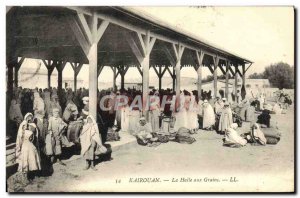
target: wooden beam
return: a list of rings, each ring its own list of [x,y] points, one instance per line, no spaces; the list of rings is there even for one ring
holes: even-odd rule
[[[158,71],[155,66],[152,66],[152,67],[157,75],[159,77],[160,77],[160,73]]]
[[[109,22],[107,21],[102,21],[101,25],[100,26],[97,31],[97,42],[99,42],[103,35],[109,24]]]
[[[167,65],[166,67],[171,77],[174,77],[173,73],[171,71]]]
[[[67,15],[66,20],[68,23],[70,28],[74,34],[77,40],[86,56],[88,56],[89,51],[91,46],[90,42],[87,40],[82,29],[79,24],[75,18],[75,16],[68,16]]]
[[[203,65],[204,52],[202,50],[200,51],[195,51],[197,60],[197,64],[200,66],[201,65]]]
[[[172,55],[168,47],[164,44],[163,46],[163,50],[165,53],[170,62],[170,63],[173,67],[176,63],[175,59]]]
[[[168,66],[165,66],[164,69],[161,74],[161,76],[162,78],[167,70]]]
[[[174,52],[176,60],[180,59],[179,58],[178,49],[176,44],[172,43],[173,52]]]
[[[214,70],[211,65],[207,65],[207,66],[212,74],[214,74]]]
[[[223,65],[219,65],[220,71],[221,69],[223,76],[224,74],[225,76],[226,72],[222,66]]]
[[[77,16],[78,14],[78,18],[83,29],[86,37],[90,44],[93,42],[92,34],[89,26],[88,25],[88,24],[85,18],[83,13],[78,13]]]
[[[243,76],[239,69],[238,70],[238,66],[236,66],[236,72],[242,77]]]
[[[231,67],[231,66],[228,62],[229,66],[229,70],[231,73],[233,77],[234,77],[236,73],[235,73]]]
[[[142,63],[144,57],[142,53],[138,47],[137,44],[133,38],[131,34],[127,33],[128,34],[124,34],[125,37],[127,41],[135,56],[139,63],[141,64],[141,61]]]
[[[154,37],[150,38],[150,40],[149,45],[147,50],[149,54],[151,52],[155,43],[156,39],[157,38]]]
[[[142,70],[141,70],[140,66],[137,66],[137,68],[141,76],[143,76]]]
[[[129,66],[127,66],[123,71],[124,76],[127,72],[129,68]]]
[[[147,52],[146,53],[147,49],[146,48],[144,39],[142,38],[142,34],[138,32],[136,32],[138,38],[140,42],[140,44],[142,48],[142,50],[141,50],[143,54],[143,56],[145,56]]]
[[[146,35],[147,30],[144,29],[137,26],[133,25],[126,21],[118,19],[118,18],[111,15],[101,13],[97,13],[97,17],[103,20],[106,20],[113,24],[117,25],[131,31],[138,32],[142,34],[142,35]],[[89,9],[83,7],[77,6],[67,6],[67,8],[75,11],[79,13],[83,13],[87,15],[92,15],[92,11]],[[164,35],[162,35],[155,33],[150,34],[155,38],[169,43],[173,43],[175,44],[179,42]],[[240,58],[232,54],[230,54],[221,50],[217,48],[204,43],[201,44],[205,47],[212,48],[212,50],[225,55],[231,56],[240,60],[242,60],[242,58]],[[193,50],[200,50],[202,49],[198,47],[198,48],[188,44],[183,44],[184,47]],[[210,55],[213,53],[205,52]]]
[[[105,66],[98,66],[97,69],[97,76],[98,78],[101,73],[104,67]]]

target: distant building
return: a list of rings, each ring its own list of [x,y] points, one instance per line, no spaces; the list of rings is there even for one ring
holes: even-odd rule
[[[48,86],[48,75],[47,71],[40,71],[36,72],[32,71],[28,70],[30,71],[21,71],[19,74],[19,86],[21,86],[25,88],[33,88],[37,87],[42,88],[47,88]],[[70,77],[63,77],[63,85],[62,83],[63,88],[74,88],[74,78]],[[51,78],[51,86],[53,87],[57,87],[58,81],[57,83],[58,79],[57,73],[52,73]],[[87,83],[83,79],[77,78],[77,86],[78,88],[83,87],[87,87]]]

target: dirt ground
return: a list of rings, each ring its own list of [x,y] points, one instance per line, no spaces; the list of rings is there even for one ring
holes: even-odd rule
[[[240,148],[230,148],[222,146],[222,135],[219,135],[212,131],[204,131],[200,130],[194,135],[196,142],[190,145],[171,142],[154,147],[145,147],[135,144],[127,148],[121,149],[112,153],[112,160],[100,163],[96,165],[97,171],[89,170],[84,171],[84,159],[79,159],[66,162],[67,166],[54,165],[54,172],[52,176],[35,178],[24,190],[27,192],[104,192],[111,191],[132,192],[155,191],[169,192],[182,191],[197,191],[202,192],[217,191],[221,192],[225,191],[229,192],[244,191],[254,192],[259,191],[293,191],[294,187],[294,108],[292,105],[286,114],[276,115],[272,114],[272,123],[277,123],[281,133],[282,133],[281,140],[277,145],[255,146],[248,144],[244,147]],[[237,129],[240,133],[248,131],[250,123],[243,123],[243,127]]]

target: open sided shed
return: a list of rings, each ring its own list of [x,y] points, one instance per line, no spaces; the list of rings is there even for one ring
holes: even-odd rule
[[[182,67],[194,67],[198,75],[198,93],[200,97],[201,90],[202,68],[207,66],[214,76],[214,95],[217,95],[217,67],[226,75],[226,85],[225,94],[228,98],[228,85],[229,71],[235,78],[238,74],[243,77],[243,85],[245,82],[246,64],[252,65],[251,61],[202,41],[194,36],[171,27],[161,22],[140,14],[126,7],[110,7],[106,6],[96,7],[38,7],[34,6],[28,7],[12,7],[7,7],[7,35],[6,39],[7,43],[8,90],[13,89],[13,83],[18,87],[18,71],[25,58],[42,59],[48,70],[48,86],[51,86],[50,77],[55,67],[58,72],[58,91],[62,90],[62,73],[66,63],[70,62],[74,70],[74,85],[76,89],[76,78],[83,64],[89,64],[89,107],[91,115],[96,116],[98,77],[104,66],[110,66],[114,74],[114,84],[117,76],[121,75],[121,87],[124,88],[124,77],[129,67],[136,67],[142,76],[143,92],[143,101],[147,100],[149,83],[149,70],[152,66],[159,79],[159,90],[161,86],[161,80],[165,72],[169,72],[173,79],[173,87],[179,101],[180,87],[180,71]]]

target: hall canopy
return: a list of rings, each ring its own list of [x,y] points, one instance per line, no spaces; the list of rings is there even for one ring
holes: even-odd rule
[[[173,87],[178,97],[180,90],[180,71],[182,67],[194,67],[198,74],[198,95],[201,91],[202,67],[208,67],[214,77],[214,94],[217,95],[217,68],[221,69],[222,73],[226,75],[227,83],[229,72],[234,76],[241,75],[245,83],[245,73],[252,63],[251,61],[213,45],[195,36],[138,12],[130,8],[105,6],[92,7],[88,6],[80,7],[65,6],[61,7],[33,6],[7,7],[6,20],[6,50],[8,74],[8,81],[13,81],[13,74],[16,87],[18,82],[18,71],[25,58],[42,59],[48,70],[48,82],[50,87],[50,77],[55,67],[58,72],[58,89],[62,89],[62,72],[67,62],[71,63],[75,73],[74,78],[76,89],[76,78],[83,64],[89,64],[89,90],[91,115],[96,115],[96,107],[97,87],[97,79],[104,66],[110,66],[114,73],[114,80],[119,74],[121,78],[121,83],[124,87],[124,77],[129,67],[136,67],[143,78],[143,101],[147,97],[149,82],[149,70],[152,66],[158,77],[161,86],[161,80],[165,72],[169,72],[173,79]],[[228,89],[225,91],[228,98]],[[244,67],[248,64],[248,68]]]

